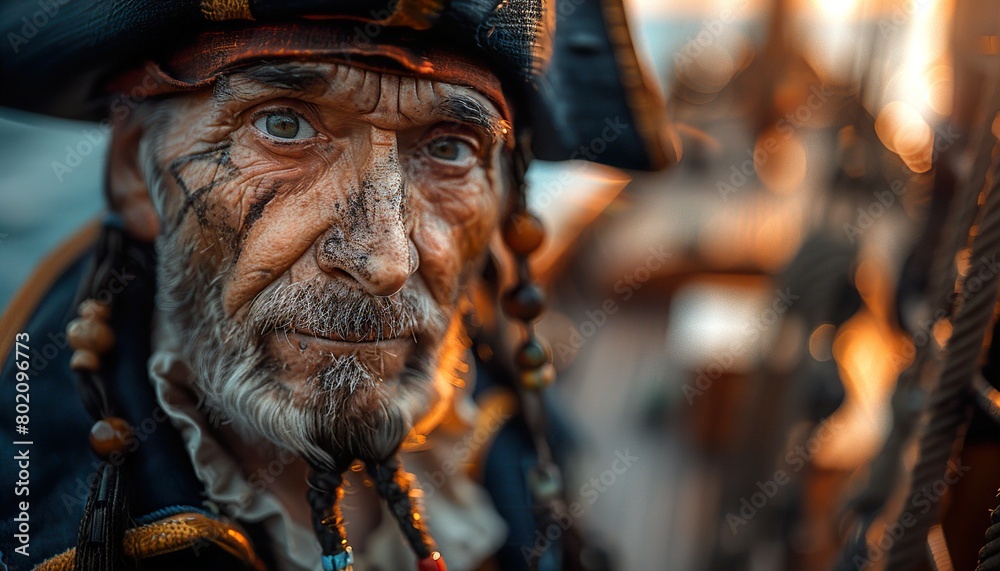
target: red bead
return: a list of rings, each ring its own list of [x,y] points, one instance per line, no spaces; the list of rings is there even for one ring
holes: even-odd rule
[[[117,417],[107,417],[95,423],[90,431],[89,440],[92,448],[98,456],[108,460],[115,451],[123,455],[127,450],[132,431],[127,421]]]
[[[432,555],[426,558],[419,560],[417,564],[417,571],[448,571],[444,561],[439,552],[433,552]]]
[[[543,224],[537,217],[525,212],[513,212],[503,226],[503,238],[508,247],[516,254],[525,255],[532,253],[539,248],[544,240],[545,233]]]
[[[538,285],[531,283],[521,283],[505,293],[503,301],[506,314],[511,317],[525,322],[529,322],[539,317],[544,310],[544,293]]]

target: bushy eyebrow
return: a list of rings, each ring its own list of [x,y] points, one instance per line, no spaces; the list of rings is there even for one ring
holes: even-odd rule
[[[252,99],[256,94],[257,89],[279,89],[322,97],[330,88],[328,76],[325,71],[310,65],[290,62],[264,62],[250,66],[233,70],[217,83],[214,95],[216,100],[223,101],[233,99]],[[508,141],[511,137],[511,125],[496,112],[471,95],[459,93],[445,96],[434,108],[437,115],[480,128],[495,141],[502,140]],[[230,78],[238,78],[242,81],[234,82]]]
[[[241,79],[247,80],[263,88],[275,88],[304,93],[310,93],[321,94],[329,88],[326,75],[323,71],[312,66],[302,65],[291,63],[262,63],[253,66],[234,70],[228,76],[237,76]],[[231,82],[225,81],[217,86],[223,89],[216,89],[216,98],[226,98],[241,95],[234,94]]]
[[[459,122],[477,126],[488,132],[494,140],[506,139],[510,129],[510,124],[475,98],[461,94],[446,96],[436,107],[436,111],[439,115],[453,119]]]

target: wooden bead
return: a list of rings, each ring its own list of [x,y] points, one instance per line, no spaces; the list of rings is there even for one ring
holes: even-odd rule
[[[106,321],[110,318],[111,314],[110,308],[106,305],[93,299],[88,299],[80,303],[78,310],[80,317],[96,319],[102,321]]]
[[[100,357],[96,352],[85,349],[78,349],[73,354],[71,358],[70,365],[73,370],[96,372],[100,367]]]
[[[102,458],[107,459],[115,452],[126,454],[132,432],[131,428],[127,421],[118,417],[107,417],[95,423],[91,428],[89,439],[92,449]]]
[[[520,346],[515,355],[515,362],[520,370],[532,370],[537,369],[551,362],[551,353],[549,348],[546,344],[536,337],[532,336]]]
[[[513,212],[505,223],[502,232],[504,241],[514,254],[527,255],[538,249],[544,241],[545,233],[543,224],[538,218],[531,214],[524,212]]]
[[[115,342],[114,332],[109,325],[94,318],[81,318],[72,320],[67,327],[67,334],[70,346],[76,349],[83,349],[101,353],[107,352],[114,346]]]
[[[503,300],[505,313],[511,317],[526,322],[532,321],[541,315],[544,310],[545,304],[544,294],[541,288],[533,283],[520,283],[505,294]]]
[[[522,371],[520,374],[520,380],[523,387],[528,390],[537,391],[543,389],[555,382],[556,374],[554,367],[550,364],[546,364],[536,369]]]
[[[429,557],[419,560],[417,564],[417,571],[447,571],[447,567],[440,553],[435,551]]]

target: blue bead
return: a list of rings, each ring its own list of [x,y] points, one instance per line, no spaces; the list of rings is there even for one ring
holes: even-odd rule
[[[348,545],[344,552],[333,555],[324,555],[322,558],[322,566],[324,571],[353,571],[353,564],[354,562],[352,548]]]

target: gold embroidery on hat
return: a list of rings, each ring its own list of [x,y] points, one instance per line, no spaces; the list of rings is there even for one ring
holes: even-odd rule
[[[387,26],[404,26],[419,30],[430,28],[436,20],[443,8],[444,0],[399,0],[394,11],[389,17],[379,21],[378,23]]]
[[[253,20],[254,18],[250,10],[249,0],[201,0],[200,9],[206,19],[214,21],[220,21],[241,19],[248,20]]]

